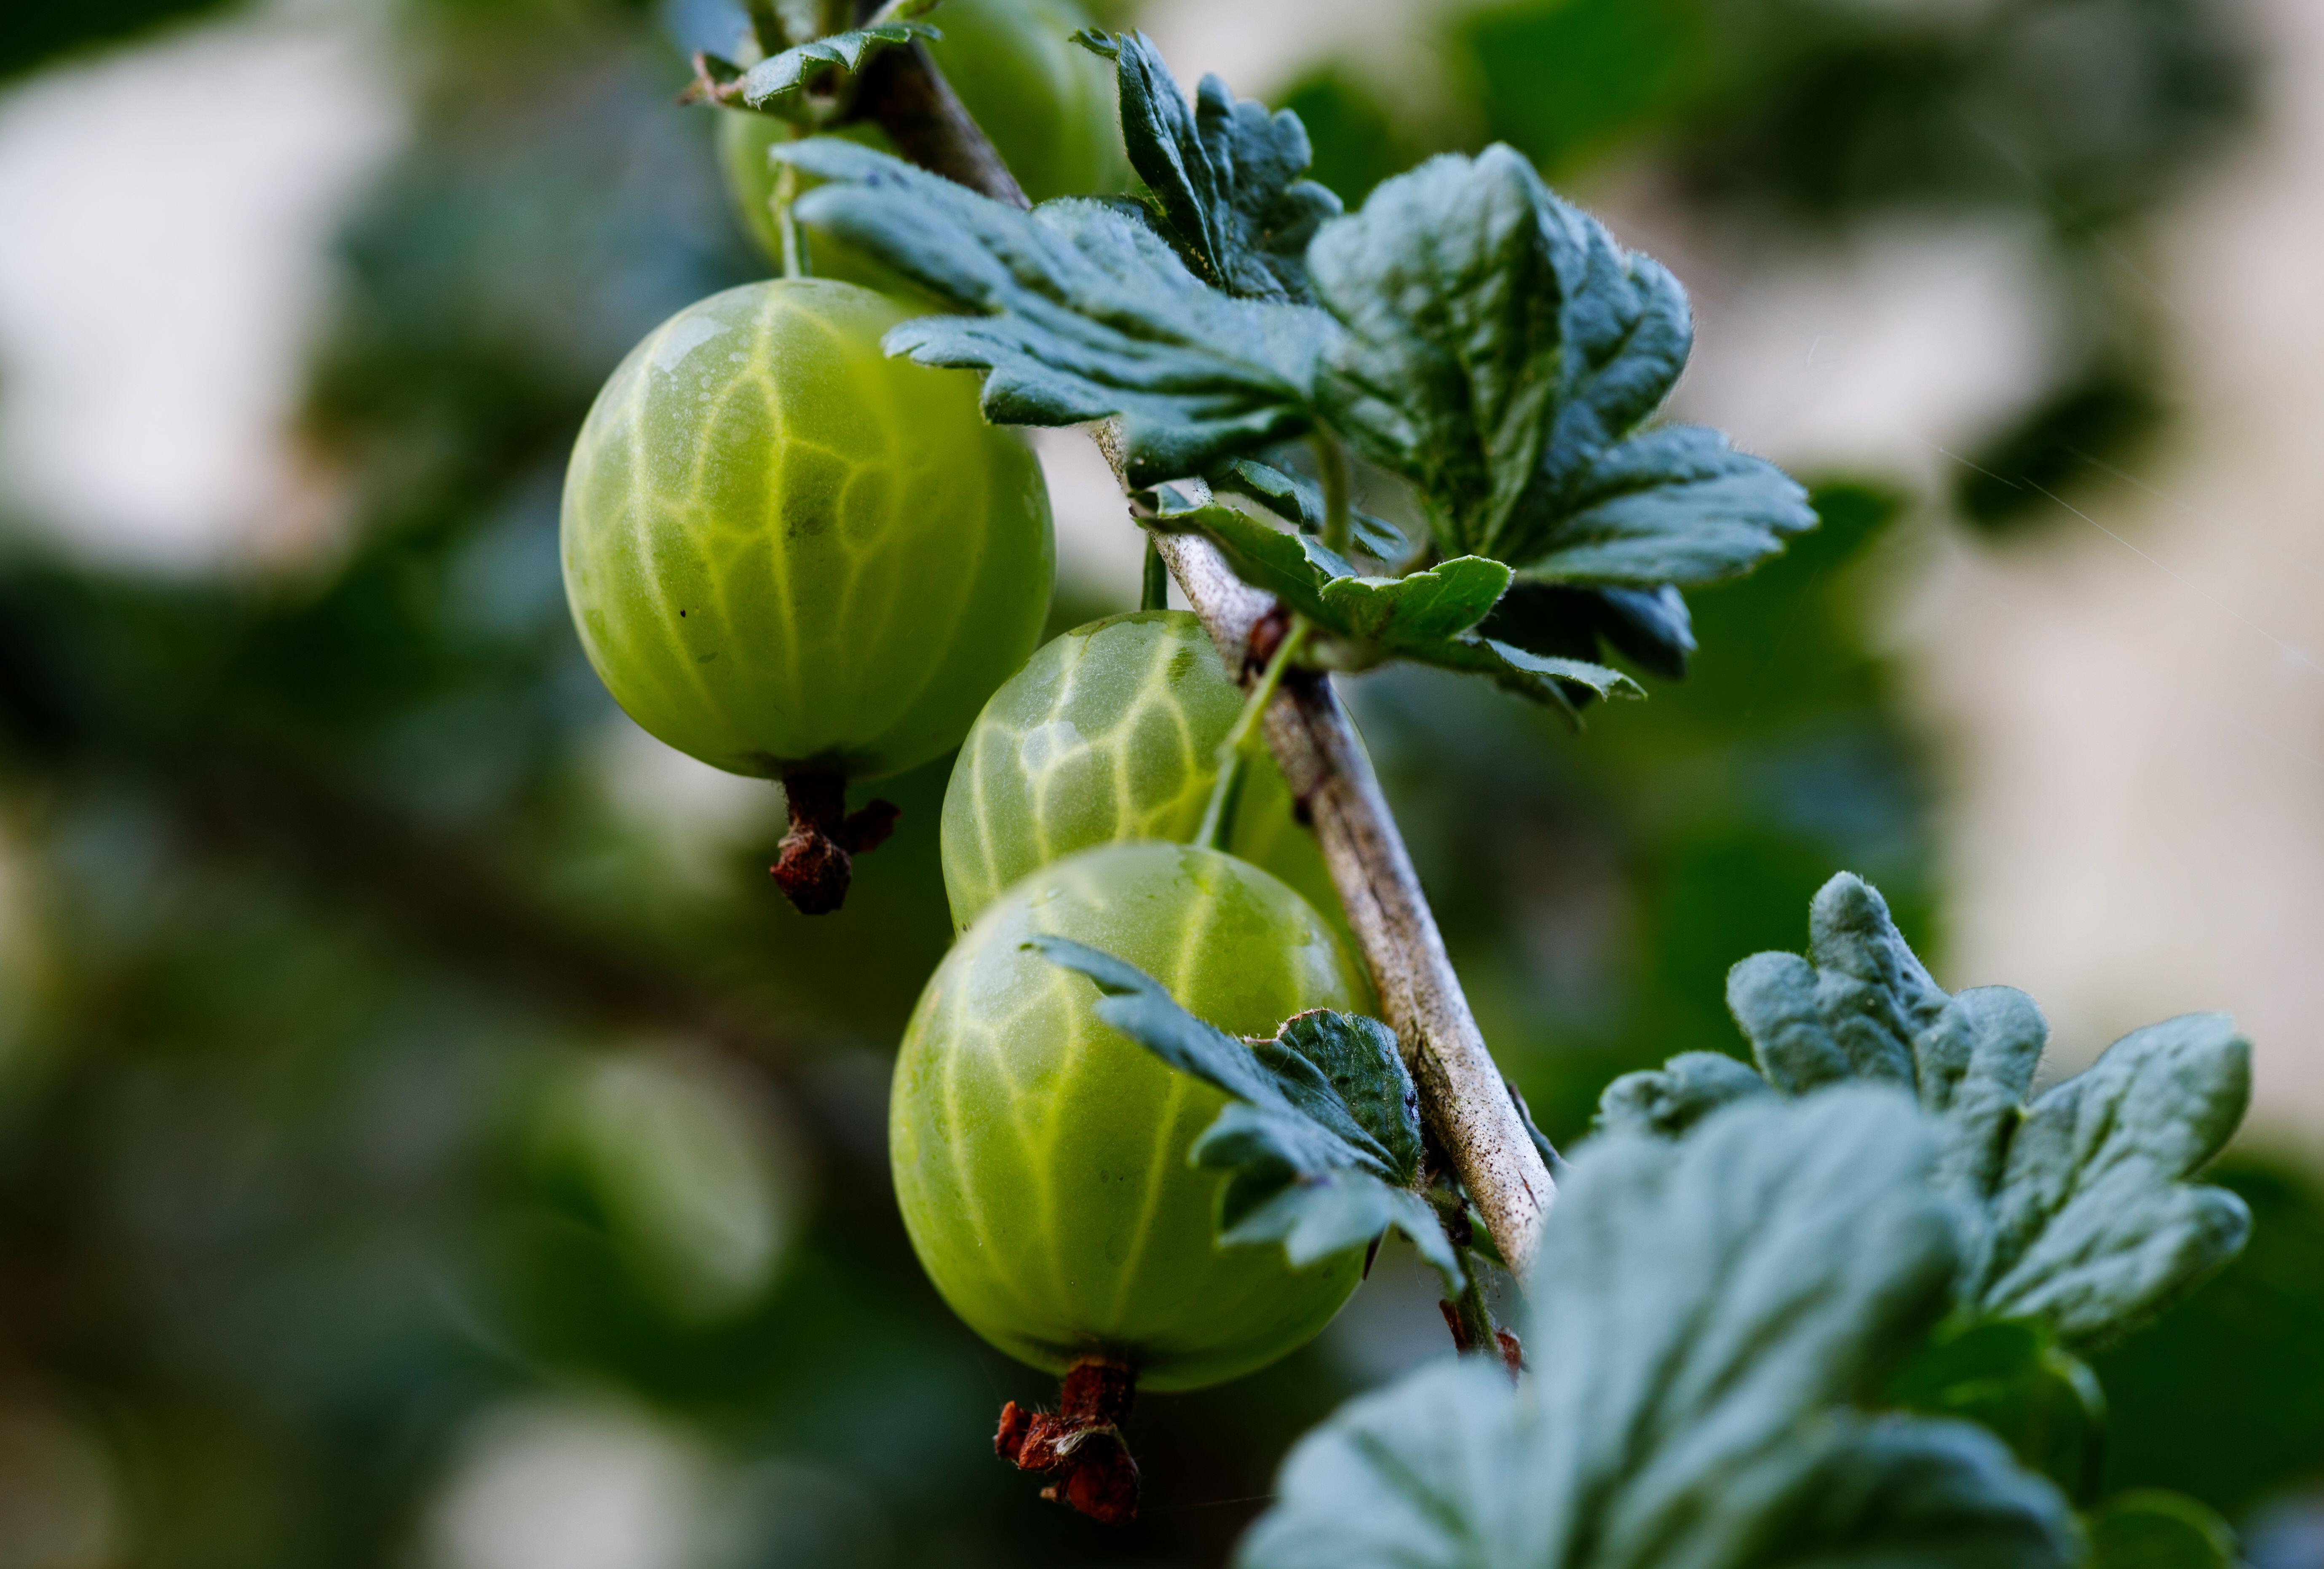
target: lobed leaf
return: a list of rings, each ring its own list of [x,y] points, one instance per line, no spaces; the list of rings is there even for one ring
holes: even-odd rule
[[[1294,1449],[1277,1481],[1277,1503],[1247,1536],[1236,1560],[1245,1569],[1770,1569],[1777,1566],[2053,1569],[2073,1562],[2080,1546],[2070,1513],[2051,1485],[2015,1468],[2001,1443],[1970,1426],[1853,1409],[1941,1316],[1958,1262],[1953,1231],[1927,1178],[1938,1155],[1933,1129],[1895,1092],[1854,1086],[1790,1103],[1769,1096],[1722,1112],[1682,1144],[1628,1136],[1600,1140],[1585,1152],[1544,1230],[1526,1341],[1532,1374],[1518,1386],[1475,1360],[1436,1365],[1346,1407]]]
[[[752,109],[788,115],[804,88],[835,70],[853,75],[860,71],[865,60],[880,51],[921,39],[936,40],[943,36],[936,27],[919,22],[902,21],[880,23],[842,32],[788,48],[758,63],[742,75],[734,90]]]
[[[1308,306],[1231,298],[1204,284],[1135,212],[1118,203],[1075,198],[1045,203],[1029,213],[993,201],[907,163],[838,138],[816,138],[779,147],[776,155],[827,181],[801,198],[801,218],[890,265],[963,314],[920,317],[891,329],[885,345],[924,364],[985,370],[982,409],[995,423],[1060,426],[1119,416],[1130,481],[1142,485],[1210,471],[1240,452],[1307,429],[1306,392],[1327,320]]]
[[[1028,944],[1055,964],[1087,976],[1102,992],[1097,1017],[1174,1066],[1222,1091],[1231,1102],[1194,1143],[1193,1163],[1228,1173],[1220,1198],[1219,1241],[1241,1245],[1280,1243],[1295,1266],[1369,1244],[1392,1227],[1404,1232],[1456,1294],[1465,1279],[1460,1260],[1430,1204],[1418,1192],[1423,1150],[1416,1093],[1388,1027],[1360,1016],[1320,1011],[1294,1016],[1272,1039],[1246,1043],[1187,1013],[1153,978],[1119,959],[1068,939],[1037,935]]]
[[[1506,566],[1481,558],[1463,557],[1401,577],[1360,576],[1349,562],[1310,536],[1289,533],[1230,506],[1211,503],[1189,507],[1165,506],[1157,512],[1157,527],[1203,532],[1216,543],[1240,577],[1268,591],[1327,631],[1355,646],[1364,662],[1425,649],[1469,630],[1483,619],[1511,580]]]
[[[1316,296],[1343,329],[1326,348],[1315,384],[1318,410],[1367,457],[1410,480],[1422,494],[1441,549],[1488,555],[1548,580],[1647,586],[1716,580],[1745,571],[1815,521],[1803,490],[1770,463],[1733,450],[1718,433],[1692,426],[1642,429],[1674,387],[1692,346],[1692,321],[1682,290],[1656,263],[1622,250],[1595,220],[1555,197],[1518,153],[1498,145],[1473,158],[1444,154],[1379,186],[1357,214],[1325,226],[1308,252]]]
[[[1544,493],[1515,527],[1510,542],[1496,552],[1549,579],[1638,586],[1708,583],[1742,575],[1782,549],[1784,538],[1815,526],[1816,518],[1803,488],[1769,461],[1733,449],[1723,433],[1698,426],[1667,426],[1645,432],[1591,457],[1568,483]]]
[[[1498,145],[1476,158],[1442,155],[1379,186],[1358,213],[1326,226],[1309,250],[1315,295],[1342,328],[1327,351],[1315,390],[1322,412],[1364,456],[1408,479],[1421,494],[1443,553],[1500,556],[1508,520],[1534,478],[1545,438],[1561,347],[1557,285],[1542,242],[1537,176],[1515,151]]]
[[[1312,147],[1298,116],[1236,97],[1219,76],[1203,77],[1191,111],[1158,52],[1142,32],[1111,36],[1092,29],[1076,35],[1076,42],[1116,60],[1123,139],[1131,164],[1152,193],[1171,239],[1194,272],[1231,294],[1262,299],[1303,300],[1309,298],[1304,254],[1320,225],[1341,214],[1341,199],[1325,187],[1304,178],[1312,162]]]
[[[1595,622],[1653,669],[1682,669],[1692,634],[1668,586],[1743,572],[1815,519],[1803,491],[1780,471],[1700,427],[1645,428],[1683,366],[1692,331],[1682,292],[1659,266],[1621,250],[1595,221],[1562,202],[1511,149],[1436,158],[1379,188],[1358,214],[1329,218],[1320,189],[1298,179],[1307,151],[1296,117],[1234,100],[1212,78],[1190,112],[1142,36],[1100,42],[1118,60],[1129,137],[1161,207],[1158,217],[1130,202],[1067,198],[1024,214],[853,143],[818,138],[777,153],[828,182],[804,199],[802,217],[894,267],[962,314],[923,318],[894,329],[888,344],[926,363],[984,370],[984,410],[997,422],[1055,425],[1119,417],[1130,478],[1141,486],[1206,474],[1312,528],[1321,502],[1291,475],[1234,460],[1322,421],[1416,487],[1443,554],[1497,558],[1540,583],[1629,591],[1597,603]],[[1521,691],[1563,691],[1573,683],[1472,646],[1436,662],[1487,669]],[[1536,618],[1496,641],[1552,660],[1586,655],[1539,630]],[[1386,559],[1401,541],[1372,519],[1359,541]]]
[[[1991,1200],[1989,1237],[1970,1285],[1979,1309],[1991,1316],[2024,1317],[2055,1324],[2062,1336],[2078,1343],[2109,1340],[2175,1301],[2239,1252],[2251,1223],[2243,1200],[2226,1190],[2189,1182],[2231,1138],[2249,1101],[2248,1048],[2225,1014],[2197,1014],[2144,1028],[2115,1044],[2089,1069],[2036,1097],[2016,1132]]]
[[[1510,581],[1507,567],[1482,558],[1462,557],[1399,577],[1368,577],[1313,538],[1286,532],[1233,508],[1215,503],[1185,505],[1165,492],[1155,526],[1203,532],[1218,545],[1237,575],[1306,616],[1336,643],[1337,662],[1360,669],[1396,657],[1492,678],[1506,688],[1572,715],[1576,695],[1643,697],[1636,684],[1618,671],[1588,661],[1543,655],[1477,635],[1474,631]]]
[[[1877,891],[1845,873],[1829,881],[1812,907],[1810,955],[1766,953],[1739,962],[1729,974],[1728,1001],[1767,1085],[1796,1096],[1835,1084],[1867,1081],[1910,1090],[1944,1131],[1940,1184],[1960,1199],[1970,1234],[1960,1298],[1973,1318],[2026,1318],[2048,1326],[2070,1346],[2111,1341],[2167,1306],[2235,1256],[2248,1232],[2248,1212],[2235,1195],[2189,1180],[2221,1149],[2249,1101],[2249,1048],[2224,1014],[2190,1015],[2135,1032],[2112,1046],[2091,1068],[2026,1102],[2048,1030],[2032,1000],[2006,986],[1945,993],[1904,941]],[[1726,1100],[1748,1093],[1732,1070],[1684,1057],[1651,1074],[1624,1075],[1605,1092],[1600,1119],[1608,1130],[1676,1133]]]

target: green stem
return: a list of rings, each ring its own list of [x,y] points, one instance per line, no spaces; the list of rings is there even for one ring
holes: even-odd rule
[[[1257,746],[1260,720],[1312,626],[1304,616],[1294,614],[1283,638],[1217,751],[1218,773],[1194,844],[1224,853],[1232,831],[1235,811],[1250,755]]]
[[[1499,1360],[1502,1355],[1496,1325],[1484,1296],[1480,1260],[1464,1248],[1460,1253],[1467,1279],[1464,1288],[1450,1304],[1457,1327],[1456,1337],[1463,1352],[1488,1355]]]
[[[1481,1260],[1474,1248],[1474,1236],[1466,1197],[1455,1187],[1432,1186],[1426,1195],[1465,1277],[1462,1290],[1442,1300],[1442,1307],[1458,1351],[1464,1354],[1486,1355],[1502,1362],[1515,1378],[1517,1369],[1510,1343],[1506,1345],[1485,1296]]]
[[[1336,439],[1318,429],[1310,438],[1316,459],[1324,507],[1322,542],[1335,554],[1346,555],[1352,535],[1351,483],[1347,456]]]
[[[806,247],[794,209],[798,192],[799,173],[794,165],[782,164],[770,202],[779,235],[781,276],[789,280],[809,276]]]
[[[1170,581],[1167,566],[1151,532],[1146,537],[1140,609],[1146,611],[1167,609]]]

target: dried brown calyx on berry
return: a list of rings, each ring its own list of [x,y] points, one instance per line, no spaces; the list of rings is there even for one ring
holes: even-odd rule
[[[1122,1525],[1135,1519],[1139,1492],[1139,1471],[1120,1428],[1134,1398],[1135,1372],[1124,1363],[1093,1358],[1077,1362],[1065,1376],[1059,1411],[1029,1411],[1011,1400],[1004,1406],[995,1436],[995,1453],[1021,1469],[1050,1479],[1041,1495],[1105,1524]]]

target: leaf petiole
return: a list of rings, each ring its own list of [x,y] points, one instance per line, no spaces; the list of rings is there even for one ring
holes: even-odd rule
[[[780,269],[783,279],[796,279],[809,275],[803,236],[795,211],[799,185],[799,173],[795,167],[785,162],[779,167],[777,180],[770,199],[780,243]]]
[[[1321,538],[1325,549],[1343,558],[1350,549],[1352,529],[1349,459],[1336,438],[1320,429],[1311,432],[1310,442],[1317,462],[1319,479],[1323,499],[1323,519]]]
[[[1167,610],[1170,578],[1167,563],[1153,535],[1149,532],[1146,540],[1141,592],[1140,611]]]
[[[1295,613],[1284,635],[1217,751],[1218,772],[1194,844],[1224,853],[1232,832],[1235,812],[1251,754],[1257,749],[1260,718],[1280,686],[1285,672],[1304,644],[1313,626],[1306,618]]]

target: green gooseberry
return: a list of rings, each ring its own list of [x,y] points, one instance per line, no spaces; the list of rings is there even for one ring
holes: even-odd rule
[[[706,300],[672,317],[629,355],[599,393],[574,449],[563,495],[562,554],[567,595],[587,656],[622,707],[661,741],[725,771],[786,779],[798,826],[805,780],[817,781],[834,810],[844,782],[893,774],[955,747],[983,703],[1038,640],[1054,582],[1054,549],[1047,493],[1038,462],[1017,435],[982,420],[974,376],[886,357],[879,340],[907,312],[890,299],[838,281],[798,278],[744,285]]]
[[[1099,1021],[1095,986],[1024,946],[1034,933],[1058,935],[1112,954],[1152,974],[1187,1010],[1232,1033],[1264,1034],[1303,1010],[1360,1008],[1365,984],[1323,918],[1278,879],[1231,855],[1193,846],[1148,840],[1102,845],[1037,870],[989,906],[938,967],[913,1013],[895,1069],[890,1114],[891,1172],[908,1232],[924,1267],[952,1308],[989,1342],[1031,1365],[1058,1373],[1090,1357],[1127,1363],[1147,1389],[1188,1389],[1264,1367],[1307,1341],[1331,1319],[1357,1285],[1363,1259],[1354,1251],[1292,1269],[1279,1246],[1219,1246],[1213,1235],[1221,1173],[1188,1165],[1189,1148],[1225,1103],[1222,1096]]]
[[[1125,839],[1192,840],[1201,824],[1216,774],[1217,750],[1245,701],[1197,618],[1183,611],[1141,611],[1093,622],[1052,639],[992,695],[963,743],[945,797],[941,861],[954,926],[964,929],[1001,891],[1038,867],[1093,845]],[[1289,790],[1272,758],[1262,752],[1249,766],[1226,848],[1277,876],[1336,920],[1339,902],[1311,833],[1296,820]]]

